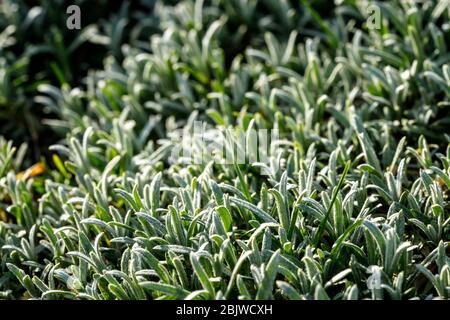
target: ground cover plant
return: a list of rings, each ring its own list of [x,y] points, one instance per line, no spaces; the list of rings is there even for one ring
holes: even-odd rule
[[[129,1],[113,5],[107,1],[47,1],[3,0],[0,6],[0,297],[6,299],[450,299],[450,0],[373,1],[339,0],[332,1],[236,0]],[[226,152],[213,154],[204,151],[205,136],[194,134],[199,125],[205,132],[228,130],[233,133],[222,141]],[[274,131],[270,151],[254,158],[255,132]],[[82,9],[82,29],[66,29],[66,8],[74,3]],[[238,161],[242,150],[246,161]]]

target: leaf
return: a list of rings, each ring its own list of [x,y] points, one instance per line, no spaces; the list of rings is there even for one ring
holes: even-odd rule
[[[278,249],[272,256],[269,261],[265,270],[264,277],[258,289],[256,296],[256,300],[267,300],[272,294],[273,287],[276,276],[278,272],[279,263],[280,259],[280,252]]]
[[[276,204],[278,214],[280,223],[282,228],[283,227],[286,231],[290,229],[290,220],[285,204],[284,197],[277,190],[273,189],[272,189],[268,191],[274,196]]]
[[[161,292],[168,295],[176,298],[177,299],[184,299],[190,293],[182,288],[171,285],[170,284],[160,283],[149,281],[143,281],[138,284],[143,288],[143,289],[152,292],[156,291],[157,292]]]
[[[382,172],[380,164],[373,147],[372,143],[367,134],[360,119],[355,115],[352,119],[352,124],[357,134],[362,149],[366,159],[371,166],[378,172]]]
[[[337,186],[334,189],[332,198],[326,213],[325,216],[321,222],[314,238],[314,247],[317,247],[318,244],[322,235],[324,229],[331,213],[335,201],[339,192],[342,187],[348,172],[350,168],[351,163],[350,159],[346,164],[343,174],[342,174]]]
[[[233,220],[231,215],[227,208],[223,206],[220,206],[216,208],[216,209],[221,219],[226,231],[231,231],[231,229],[233,225]]]
[[[191,253],[190,256],[190,260],[195,273],[195,274],[199,280],[205,290],[209,293],[211,298],[215,297],[215,290],[205,270],[201,264],[199,260],[199,258],[196,253]]]
[[[278,222],[274,219],[267,213],[260,209],[256,206],[244,200],[234,197],[230,197],[230,202],[240,207],[244,208],[248,210],[254,214],[259,218],[265,222],[271,222],[275,223]]]
[[[27,180],[28,178],[37,176],[42,174],[45,170],[45,164],[41,162],[40,162],[27,169],[26,171],[18,173],[16,177],[18,181],[23,180]]]
[[[380,231],[378,227],[377,227],[371,222],[367,220],[366,219],[363,223],[369,232],[373,237],[376,243],[381,257],[383,258],[386,247],[386,240],[384,234]]]

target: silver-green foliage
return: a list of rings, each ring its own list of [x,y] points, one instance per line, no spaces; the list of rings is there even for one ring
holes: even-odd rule
[[[320,18],[320,11],[305,2],[266,0],[184,1],[172,6],[159,1],[154,9],[163,29],[146,43],[121,47],[125,58],[121,64],[113,55],[105,60],[105,69],[86,76],[86,87],[41,85],[35,101],[56,112],[58,119],[46,120],[65,136],[60,144],[52,146],[53,161],[44,177],[17,178],[24,152],[0,140],[0,212],[5,218],[0,224],[0,293],[3,298],[72,299],[446,299],[450,298],[450,222],[449,49],[449,0],[393,1],[380,3],[383,21],[380,30],[366,29],[367,11],[355,1],[342,1],[333,8],[333,18]],[[231,128],[244,133],[254,128],[279,130],[280,138],[272,143],[279,146],[266,163],[228,165],[209,159],[200,165],[168,160],[173,149],[181,146],[169,137],[178,128],[189,134],[195,121],[206,121],[217,128]],[[370,290],[366,280],[375,273],[381,278],[381,287]],[[230,53],[227,46],[235,48],[236,41],[248,41],[239,53]],[[196,140],[189,147],[195,152]],[[261,169],[271,174],[262,176]]]

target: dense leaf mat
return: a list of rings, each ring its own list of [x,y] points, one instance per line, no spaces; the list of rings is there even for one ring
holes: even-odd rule
[[[107,1],[43,1],[3,0],[0,5],[0,125],[0,234],[0,296],[6,299],[418,299],[450,298],[450,146],[450,0],[392,1],[380,2],[348,0],[327,1],[235,0],[134,1],[120,6]],[[220,154],[193,163],[170,155],[180,148],[199,156],[202,138],[192,133],[200,121],[207,130],[233,128],[228,146],[247,147],[253,130],[278,130],[279,136],[271,141],[272,150],[264,161],[221,163]],[[70,31],[65,27],[66,7],[75,3],[81,6],[83,29]],[[379,28],[370,28],[376,18],[377,7],[382,15]],[[175,137],[180,130],[188,142]]]

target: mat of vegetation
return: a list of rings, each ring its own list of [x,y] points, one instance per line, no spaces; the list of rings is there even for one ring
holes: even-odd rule
[[[0,298],[9,299],[450,299],[450,0],[372,1],[342,0],[228,0],[138,1],[112,5],[110,1],[3,0],[0,4],[0,228]],[[245,148],[252,136],[247,133],[257,129],[278,130],[279,137],[271,143],[277,147],[266,162],[223,164],[217,157],[191,164],[184,158],[171,158],[174,149],[182,147],[196,155],[202,139],[192,134],[196,122],[205,123],[208,129],[229,128],[237,135],[232,144]],[[81,6],[82,30],[66,29],[66,8],[73,3]],[[368,5],[381,9],[380,28],[369,28],[373,12]],[[172,138],[178,129],[191,139],[188,143]]]

